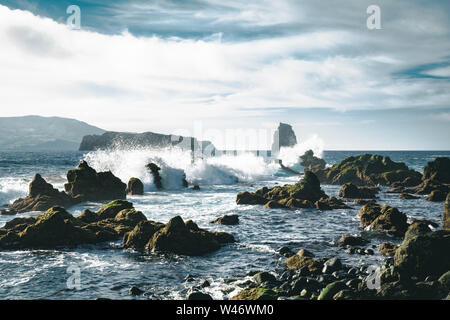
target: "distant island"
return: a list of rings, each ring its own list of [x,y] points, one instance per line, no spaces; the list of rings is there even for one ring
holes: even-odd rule
[[[0,117],[0,151],[75,151],[79,149],[80,143],[85,135],[98,134],[102,134],[106,131],[78,120],[58,117],[25,116],[21,117]]]

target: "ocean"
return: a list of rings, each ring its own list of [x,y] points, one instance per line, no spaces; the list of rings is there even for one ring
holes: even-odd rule
[[[128,200],[149,219],[165,223],[178,214],[185,220],[191,219],[207,230],[230,232],[237,239],[236,243],[227,245],[215,252],[199,257],[192,257],[138,252],[120,249],[121,241],[61,250],[0,251],[0,299],[184,299],[188,288],[208,279],[211,285],[203,290],[216,299],[228,299],[238,292],[248,278],[245,273],[256,270],[273,271],[282,270],[284,260],[275,250],[283,245],[295,250],[306,248],[320,257],[337,256],[346,264],[357,266],[382,264],[383,258],[377,253],[370,256],[348,255],[334,244],[341,235],[362,233],[373,238],[370,245],[377,245],[386,240],[398,243],[399,240],[373,236],[368,232],[359,230],[359,220],[356,215],[360,206],[351,204],[353,208],[320,212],[314,209],[285,210],[279,209],[264,209],[260,206],[237,206],[235,200],[238,192],[255,190],[263,186],[271,187],[276,184],[295,183],[299,178],[280,171],[277,165],[251,154],[198,159],[192,166],[190,153],[172,150],[160,151],[142,149],[129,151],[61,152],[0,152],[0,207],[28,194],[28,185],[35,173],[39,173],[57,188],[63,190],[67,171],[77,166],[80,160],[85,160],[98,171],[110,170],[125,182],[132,177],[140,178],[145,184],[145,196],[129,196]],[[411,168],[421,172],[427,163],[438,157],[450,157],[450,151],[323,151],[318,153],[330,165],[350,156],[365,153],[379,154],[405,163]],[[444,204],[426,201],[423,197],[416,200],[401,200],[394,194],[380,193],[378,202],[396,207],[412,218],[427,218],[440,224]],[[153,184],[151,176],[143,166],[152,161],[160,163],[165,190],[157,191]],[[214,225],[209,222],[226,214],[239,214],[240,224],[233,226]],[[97,209],[103,204],[90,202],[75,206],[68,211],[77,217],[84,208]],[[13,218],[38,215],[37,211],[13,216],[0,216],[0,227]],[[181,188],[181,178],[184,172],[190,185],[199,184],[201,191]],[[79,285],[75,289],[69,285],[73,268],[79,271]],[[144,296],[130,297],[128,290],[134,285],[145,291]],[[337,196],[340,186],[321,185],[328,195]],[[285,161],[300,170],[300,166]]]

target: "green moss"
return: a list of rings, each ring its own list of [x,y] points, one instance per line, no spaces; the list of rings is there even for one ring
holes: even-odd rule
[[[242,290],[235,296],[230,299],[232,300],[275,300],[280,296],[281,292],[274,290],[266,288],[252,288],[250,289],[246,289]]]
[[[327,285],[322,291],[318,298],[318,300],[331,300],[334,296],[334,295],[340,291],[345,289],[346,287],[345,282],[343,281],[337,281]]]

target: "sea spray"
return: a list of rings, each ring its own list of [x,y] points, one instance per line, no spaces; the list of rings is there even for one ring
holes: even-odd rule
[[[278,158],[282,160],[284,165],[291,167],[297,168],[299,165],[299,157],[303,155],[307,150],[312,150],[316,157],[322,158],[323,154],[324,146],[324,142],[318,135],[314,135],[309,138],[303,141],[292,147],[285,147],[281,148],[279,154]]]
[[[2,177],[0,180],[0,206],[7,204],[11,204],[15,200],[21,197],[25,197],[28,192],[28,185],[30,181],[22,178]]]
[[[185,173],[187,181],[191,184],[214,185],[225,185],[240,182],[253,182],[270,178],[279,169],[276,164],[268,163],[261,157],[249,153],[245,153],[234,156],[226,155],[217,157],[199,158],[193,160],[190,152],[178,148],[164,149],[139,148],[100,150],[90,152],[83,157],[97,171],[110,171],[124,182],[133,177],[139,178],[144,184],[146,191],[155,190],[152,176],[145,166],[150,163],[154,163],[160,166],[164,189],[179,189],[183,187],[182,179]]]

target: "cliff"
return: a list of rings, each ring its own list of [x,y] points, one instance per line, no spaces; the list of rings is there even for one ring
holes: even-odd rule
[[[180,147],[184,150],[191,150],[195,148],[196,152],[202,150],[204,154],[210,154],[215,152],[215,147],[210,141],[199,141],[195,138],[161,134],[150,132],[138,133],[107,132],[101,135],[88,135],[83,138],[79,148],[80,151],[90,151],[102,149],[115,148],[123,149],[144,147],[163,148],[174,146]]]

